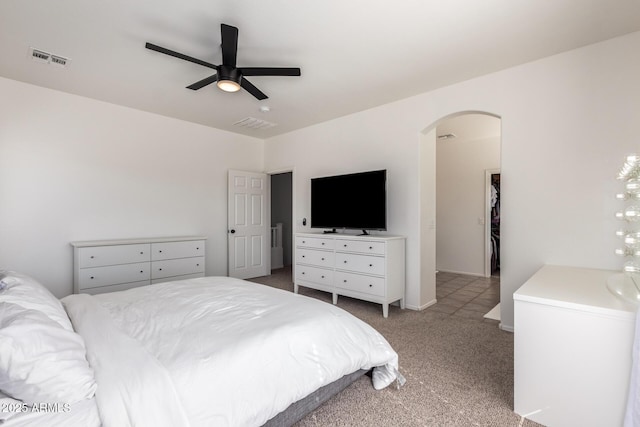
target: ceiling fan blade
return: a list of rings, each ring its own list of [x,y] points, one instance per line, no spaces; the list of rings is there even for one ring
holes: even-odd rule
[[[206,78],[192,84],[193,85],[187,86],[188,89],[197,90],[202,88],[217,81],[218,80],[217,75],[217,73]]]
[[[221,24],[222,49],[223,61],[223,65],[229,66],[235,68],[236,66],[237,53],[238,33],[238,28],[224,24]]]
[[[300,76],[301,74],[300,68],[288,68],[266,67],[244,67],[239,69],[243,75],[248,76]]]
[[[263,100],[268,98],[268,96],[266,95],[246,79],[242,78],[240,83],[242,88],[243,88],[259,100]]]
[[[171,56],[191,62],[200,65],[210,68],[217,69],[217,66],[213,64],[182,54],[147,42],[145,46],[148,49],[152,50]]]

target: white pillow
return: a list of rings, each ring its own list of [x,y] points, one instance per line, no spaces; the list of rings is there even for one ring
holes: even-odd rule
[[[0,390],[10,396],[28,404],[39,403],[66,403],[70,404],[93,397],[96,387],[93,372],[86,359],[86,350],[81,336],[74,332],[66,329],[39,311],[24,308],[16,304],[0,302]]]
[[[64,308],[59,300],[47,289],[41,284],[29,276],[12,271],[0,270],[0,302],[5,302],[19,305],[25,308],[36,310],[43,313],[53,320],[57,322],[67,330],[74,331]]]

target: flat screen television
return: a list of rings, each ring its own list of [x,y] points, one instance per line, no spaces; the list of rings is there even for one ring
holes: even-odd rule
[[[363,230],[365,235],[367,230],[386,230],[386,170],[372,171],[316,178],[311,178],[311,228],[337,229],[341,228]]]

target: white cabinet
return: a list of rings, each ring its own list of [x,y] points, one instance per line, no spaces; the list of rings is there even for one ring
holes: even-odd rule
[[[177,280],[204,276],[205,268],[205,236],[185,236],[180,237],[91,241],[71,242],[74,249],[74,293],[87,293],[94,294],[117,291],[164,281]]]
[[[332,293],[333,303],[337,303],[338,296],[342,295],[382,304],[383,316],[387,318],[389,304],[399,300],[401,308],[404,308],[405,276],[405,238],[400,236],[370,236],[328,235],[308,233],[298,233],[296,237],[296,244],[294,292],[298,293],[299,285]]]
[[[517,414],[547,426],[621,426],[623,422],[629,378],[631,370],[635,309],[608,291],[606,281],[615,271],[556,266],[544,266],[514,293],[514,410]]]

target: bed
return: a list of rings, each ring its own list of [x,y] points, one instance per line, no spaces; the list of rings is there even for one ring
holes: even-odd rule
[[[163,283],[100,295],[76,294],[58,300],[34,279],[14,272],[0,271],[0,421],[5,426],[55,425],[74,426],[237,426],[290,425],[364,373],[370,370],[373,386],[377,389],[404,382],[398,371],[398,356],[380,333],[342,309],[314,299],[258,284],[226,277],[208,277]]]

